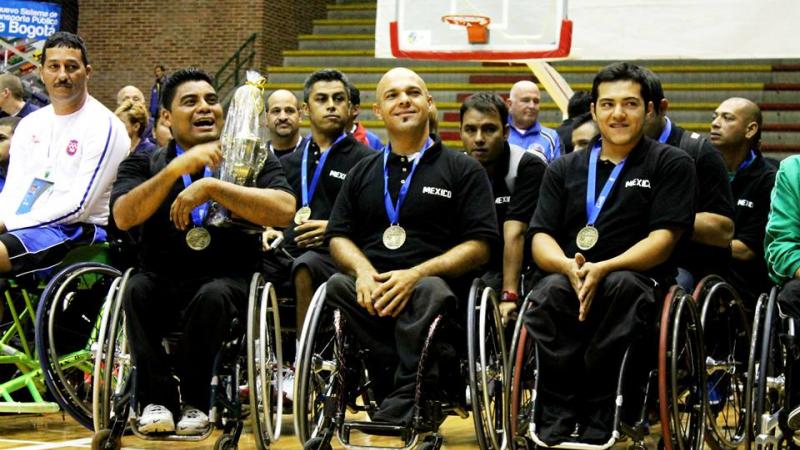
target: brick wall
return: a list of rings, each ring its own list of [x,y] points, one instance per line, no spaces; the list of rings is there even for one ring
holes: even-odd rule
[[[187,66],[197,66],[214,74],[252,33],[258,33],[254,66],[263,72],[267,65],[278,65],[282,63],[281,50],[296,48],[297,34],[311,32],[311,18],[324,17],[326,0],[297,1],[293,0],[177,0],[173,1],[147,0],[109,2],[105,0],[79,0],[78,32],[86,42],[94,73],[90,83],[90,93],[113,110],[117,89],[129,83],[140,88],[148,97],[153,81],[153,66],[158,63],[164,64],[168,71]]]

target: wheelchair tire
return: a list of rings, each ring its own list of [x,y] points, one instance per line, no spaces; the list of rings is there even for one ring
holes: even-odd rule
[[[121,446],[121,439],[112,435],[112,431],[106,428],[98,431],[92,436],[91,445],[92,450],[120,450]]]
[[[506,375],[507,357],[504,339],[504,329],[501,320],[495,292],[477,279],[473,283],[469,294],[467,320],[467,340],[470,398],[477,439],[481,450],[499,450],[506,447],[507,434],[508,405],[505,385],[507,381]]]
[[[214,450],[234,450],[238,448],[237,444],[234,440],[233,436],[226,434],[221,434],[215,442],[214,446]]]
[[[293,409],[296,434],[301,443],[306,444],[309,440],[318,436],[319,432],[328,427],[332,418],[325,417],[325,400],[340,388],[339,363],[336,358],[338,350],[335,350],[335,338],[332,325],[322,312],[325,308],[325,285],[323,284],[316,291],[305,318],[297,354]]]
[[[693,450],[702,448],[704,436],[705,420],[706,387],[704,350],[702,340],[700,319],[693,299],[674,286],[667,296],[662,312],[659,347],[659,394],[660,416],[666,450]]]
[[[42,294],[37,308],[36,321],[36,349],[47,387],[58,404],[82,425],[93,430],[92,409],[92,369],[95,353],[94,345],[97,337],[101,308],[111,284],[121,274],[117,269],[100,263],[89,262],[75,264],[64,269],[51,279]]]
[[[786,422],[789,405],[787,404],[786,393],[789,389],[786,382],[791,379],[792,359],[782,338],[785,333],[782,329],[782,320],[779,313],[777,298],[777,288],[773,288],[768,297],[761,296],[757,305],[751,351],[749,370],[754,375],[748,384],[753,386],[751,400],[747,403],[753,407],[748,421],[753,427],[752,442],[756,450],[791,448],[797,448],[792,439],[793,433],[789,430]]]
[[[123,308],[123,296],[133,269],[128,269],[121,278],[112,283],[108,296],[103,308],[96,345],[100,351],[96,353],[93,370],[92,403],[93,407],[92,416],[95,431],[111,427],[112,413],[115,409],[112,400],[114,394],[119,394],[124,387],[126,377],[131,369],[131,357],[127,343],[127,333]]]
[[[332,450],[332,445],[322,437],[318,436],[308,440],[303,447],[304,450]]]
[[[707,400],[705,405],[707,421],[706,432],[706,442],[713,450],[735,450],[743,443],[748,432],[746,413],[747,409],[746,393],[748,356],[751,338],[751,324],[746,314],[741,299],[732,286],[716,275],[711,275],[701,280],[695,292],[695,301],[701,306],[700,315],[706,352]]]
[[[257,449],[262,450],[268,449],[271,442],[277,441],[280,437],[283,408],[282,388],[283,380],[283,365],[280,320],[276,293],[272,284],[265,282],[261,274],[257,273],[252,276],[250,288],[247,318],[247,352],[249,399],[253,430]]]
[[[536,370],[535,351],[531,338],[528,334],[523,321],[524,313],[530,305],[530,298],[526,297],[521,306],[516,320],[510,349],[507,379],[510,381],[507,385],[509,408],[509,424],[510,442],[531,444],[527,437],[528,427],[531,416],[533,400],[532,396],[535,383],[534,375]]]

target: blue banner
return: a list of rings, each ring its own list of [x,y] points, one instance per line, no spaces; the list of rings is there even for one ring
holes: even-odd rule
[[[26,1],[0,0],[0,38],[17,38],[44,39],[59,30],[61,18],[61,6],[55,4]]]

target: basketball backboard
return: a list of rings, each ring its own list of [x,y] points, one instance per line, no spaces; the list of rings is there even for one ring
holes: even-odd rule
[[[572,23],[566,18],[567,0],[400,0],[395,3],[395,20],[390,23],[391,50],[394,57],[420,59],[471,60],[500,60],[568,57],[570,51],[572,30]]]

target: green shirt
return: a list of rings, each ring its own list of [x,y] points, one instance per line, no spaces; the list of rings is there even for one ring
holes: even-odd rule
[[[765,255],[770,277],[775,282],[782,285],[792,279],[800,266],[800,155],[795,155],[783,160],[777,173],[774,187],[771,194],[771,204],[765,238]]]

